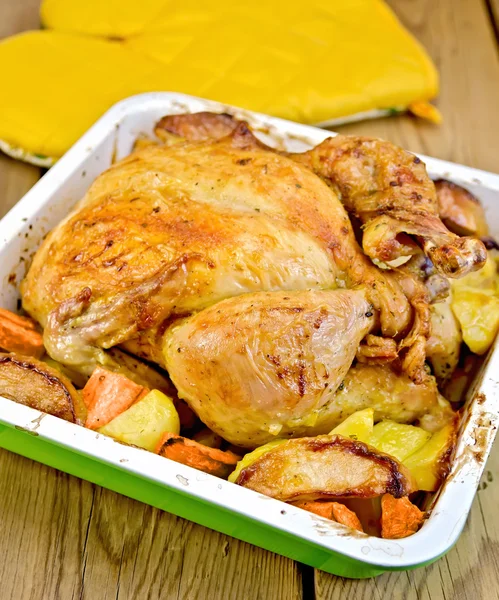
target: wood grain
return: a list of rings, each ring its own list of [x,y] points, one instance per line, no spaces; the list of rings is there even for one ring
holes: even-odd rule
[[[426,47],[438,66],[441,76],[441,92],[437,104],[443,114],[444,123],[437,127],[407,116],[390,118],[341,127],[341,132],[381,136],[412,150],[499,173],[499,66],[498,49],[485,4],[479,0],[417,0],[389,0],[389,3],[402,21]],[[399,600],[496,600],[499,596],[499,520],[497,516],[499,501],[499,445],[495,444],[464,532],[455,548],[445,557],[431,566],[406,573],[387,573],[373,580],[357,581],[342,579],[319,571],[315,572],[315,591],[317,600]],[[498,9],[499,0],[494,1]]]

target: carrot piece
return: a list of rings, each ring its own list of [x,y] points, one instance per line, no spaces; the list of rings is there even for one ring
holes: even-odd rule
[[[0,309],[0,348],[10,352],[16,352],[21,354],[40,358],[44,353],[44,348],[42,335],[37,330],[36,322],[29,318],[20,316],[5,309]]]
[[[389,494],[385,494],[382,498],[381,503],[382,512],[381,519],[381,532],[383,538],[396,539],[407,537],[417,532],[424,519],[425,514],[418,507],[411,503],[407,495],[398,499]]]
[[[331,520],[334,520],[333,513],[333,502],[309,501],[298,501],[290,503],[302,509]]]
[[[361,532],[364,531],[361,523],[355,512],[351,510],[347,507],[341,503],[333,502],[332,510],[334,519],[339,523]]]
[[[172,460],[195,468],[218,477],[225,478],[234,470],[237,463],[241,458],[232,452],[209,447],[179,435],[171,433],[165,433],[158,445],[155,452]]]
[[[88,411],[85,427],[92,429],[97,429],[105,425],[115,418],[148,393],[148,389],[137,384],[125,376],[97,367],[82,391],[82,397]]]
[[[292,504],[310,512],[347,526],[353,529],[363,532],[362,524],[355,513],[343,504],[337,502],[327,501],[299,501],[292,503]]]

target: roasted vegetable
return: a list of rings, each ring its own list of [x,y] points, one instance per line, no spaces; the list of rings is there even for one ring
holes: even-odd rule
[[[178,415],[172,400],[160,391],[153,390],[104,426],[98,429],[98,431],[119,441],[134,445],[148,450],[154,451],[164,433],[168,431],[178,434],[180,430],[180,424]]]
[[[40,359],[44,352],[44,348],[42,336],[37,329],[37,325],[32,319],[20,316],[0,307],[0,348],[9,352],[16,352],[26,356],[33,356]]]
[[[320,516],[330,519],[356,530],[363,532],[363,528],[360,521],[355,513],[344,505],[338,502],[324,501],[298,501],[291,504]]]
[[[461,326],[464,341],[474,354],[484,354],[492,344],[499,329],[499,279],[495,262],[490,254],[484,267],[480,270],[469,274],[462,278],[452,281],[452,298],[451,307]]]
[[[262,455],[240,470],[235,483],[283,501],[328,499],[342,497],[374,497],[389,492],[398,498],[415,490],[414,482],[408,470],[395,459],[364,444],[338,435],[323,435],[312,438],[301,438],[284,441],[265,451]]]
[[[372,414],[366,409],[353,414],[345,420],[343,424],[333,430],[332,434],[341,434],[354,439],[360,439],[379,451],[392,456],[403,463],[410,471],[414,478],[418,490],[435,491],[445,475],[448,468],[450,454],[455,442],[457,422],[457,416],[451,422],[435,433],[431,434],[419,427],[398,423],[388,420],[380,422],[373,427]],[[371,429],[371,435],[366,437]]]
[[[450,462],[450,456],[456,440],[456,428],[457,422],[447,425],[438,432],[434,433],[430,439],[417,451],[404,460],[404,464],[411,472],[416,482],[416,486],[418,490],[429,491],[436,491],[441,482],[447,474]]]
[[[381,504],[382,513],[381,516],[381,534],[383,538],[396,539],[407,537],[417,532],[424,519],[424,514],[418,507],[411,503],[407,497],[395,498],[391,494],[386,494],[382,497]]]
[[[97,366],[82,392],[84,402],[88,410],[88,414],[85,426],[91,429],[98,429],[107,424],[147,394],[149,390],[135,383],[125,376],[107,371]]]
[[[459,362],[462,340],[462,336],[461,327],[451,307],[451,296],[442,301],[430,306],[431,316],[431,335],[427,342],[426,347],[427,359],[430,363],[440,388],[450,379]]]
[[[403,461],[409,456],[421,448],[430,438],[431,434],[419,427],[404,424],[400,424],[393,421],[382,421],[374,426],[372,435],[368,442],[372,446],[381,451],[395,457],[398,461]]]
[[[240,475],[241,471],[248,467],[267,452],[273,448],[287,441],[283,439],[277,439],[259,447],[252,451],[244,455],[242,459],[237,463],[237,467],[230,475],[228,479],[232,482],[235,483]]]
[[[468,236],[483,237],[488,235],[488,228],[483,207],[478,199],[466,189],[456,184],[444,179],[434,181],[437,194],[438,207],[440,217],[447,227],[456,234],[463,236]]]
[[[370,408],[366,409],[357,411],[351,415],[339,425],[333,429],[330,433],[344,436],[354,440],[360,441],[368,444],[373,432],[374,420],[374,409]]]
[[[229,451],[223,451],[218,449],[214,449],[184,437],[170,433],[166,433],[162,437],[156,449],[157,453],[176,462],[181,463],[221,478],[227,478],[230,473],[234,470],[240,457]]]
[[[493,342],[499,329],[499,298],[476,290],[459,289],[455,291],[452,307],[455,314],[461,325],[463,333],[463,339],[473,353],[481,355],[485,353],[489,349]]]
[[[17,402],[58,417],[68,421],[82,424],[85,420],[86,410],[79,394],[68,379],[62,374],[45,363],[35,358],[21,355],[1,353],[0,358],[0,395]]]

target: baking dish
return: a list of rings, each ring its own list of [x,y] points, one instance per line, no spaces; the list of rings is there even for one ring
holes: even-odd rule
[[[353,532],[336,523],[139,449],[126,446],[102,435],[10,401],[0,397],[0,446],[214,529],[337,575],[358,578],[375,576],[386,570],[403,570],[428,564],[444,554],[456,541],[465,522],[497,428],[495,393],[499,381],[493,378],[499,367],[499,351],[496,343],[470,390],[451,472],[437,497],[430,517],[418,533],[403,540],[385,540]],[[247,119],[265,142],[294,151],[301,151],[329,136],[330,132],[236,109],[197,98],[171,93],[137,95],[118,104],[102,117],[75,145],[26,195],[0,223],[1,256],[0,263],[1,286],[0,306],[17,310],[19,295],[18,287],[31,256],[46,233],[62,219],[98,175],[117,159],[128,155],[137,136],[150,134],[154,123],[166,114],[205,110],[231,113]],[[423,156],[431,176],[449,179],[470,189],[484,204],[493,235],[499,235],[499,176]]]

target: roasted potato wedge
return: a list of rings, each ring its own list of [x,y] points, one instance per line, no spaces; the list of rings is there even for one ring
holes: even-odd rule
[[[436,378],[440,386],[450,379],[459,362],[462,340],[461,326],[454,313],[451,306],[451,297],[448,297],[442,302],[437,303],[430,306],[431,322],[431,335],[427,342],[426,349],[427,358],[431,364]]]
[[[374,423],[374,408],[368,408],[357,411],[348,417],[339,425],[333,429],[330,433],[340,435],[360,442],[368,443],[373,433]]]
[[[451,453],[455,445],[457,433],[457,417],[454,422],[447,425],[439,431],[433,434],[425,444],[418,450],[404,460],[404,464],[410,471],[416,482],[417,489],[425,491],[436,491],[444,478],[446,477],[449,470]]]
[[[74,423],[84,424],[86,416],[86,409],[79,394],[67,377],[45,363],[34,358],[21,355],[0,353],[0,395],[17,402]]]
[[[437,194],[438,207],[440,217],[448,228],[453,232],[462,236],[471,236],[482,237],[488,235],[488,227],[485,216],[484,210],[480,202],[472,193],[460,186],[444,179],[434,181]]]
[[[452,295],[451,306],[454,313],[461,326],[463,339],[473,353],[481,355],[485,353],[493,343],[499,328],[499,279],[496,262],[490,253],[484,267],[478,271],[471,273],[460,279],[452,280]]]
[[[431,437],[430,433],[417,426],[402,424],[392,421],[387,420],[379,423],[374,426],[372,436],[367,442],[378,450],[396,458],[397,460],[402,461],[420,449]]]
[[[394,458],[379,452],[363,443],[337,435],[324,435],[311,438],[302,438],[283,441],[271,448],[240,471],[235,482],[240,485],[284,501],[309,500],[357,497],[368,498],[388,493],[397,498],[412,492],[416,488],[410,472]]]

